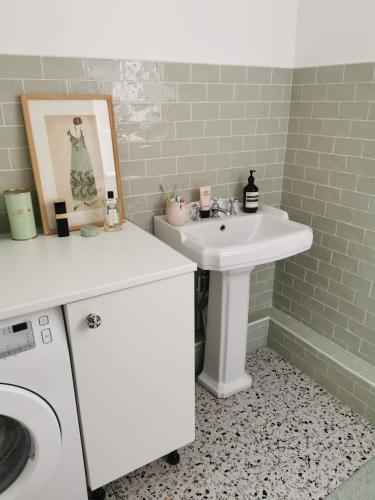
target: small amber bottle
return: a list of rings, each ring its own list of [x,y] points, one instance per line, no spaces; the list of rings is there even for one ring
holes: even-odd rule
[[[255,180],[253,174],[257,171],[253,170],[250,170],[250,175],[248,178],[248,184],[244,187],[243,194],[243,210],[247,213],[254,213],[257,211],[259,202],[259,191],[258,187],[254,183]]]

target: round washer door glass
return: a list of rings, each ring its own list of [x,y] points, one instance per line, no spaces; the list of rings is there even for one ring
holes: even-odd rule
[[[51,478],[58,463],[61,451],[61,431],[57,417],[50,405],[36,394],[23,388],[0,383],[0,399],[1,403],[0,422],[0,500],[23,500],[27,498],[36,498],[46,481]]]
[[[15,420],[6,416],[0,415],[0,494],[7,490],[11,484],[15,482],[24,469],[31,455],[31,439],[28,431],[22,424]]]

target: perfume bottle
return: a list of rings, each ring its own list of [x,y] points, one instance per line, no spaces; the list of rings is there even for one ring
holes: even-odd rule
[[[56,220],[57,232],[59,237],[65,237],[69,236],[69,227],[67,213],[66,202],[63,200],[56,200],[52,203],[54,203],[54,207]]]
[[[114,191],[107,191],[107,198],[104,202],[104,231],[117,231],[121,230],[122,224],[121,226],[120,213],[118,199],[114,197]]]

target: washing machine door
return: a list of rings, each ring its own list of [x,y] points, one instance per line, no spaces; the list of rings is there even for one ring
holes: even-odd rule
[[[58,420],[54,412],[47,402],[35,394],[22,388],[10,385],[0,384],[0,500],[17,500],[34,499],[43,488],[44,483],[50,478],[57,464],[61,450],[61,434]]]

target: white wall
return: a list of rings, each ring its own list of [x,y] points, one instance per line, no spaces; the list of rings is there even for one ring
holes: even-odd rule
[[[0,54],[15,54],[70,56],[83,56],[193,62],[289,67],[293,65],[297,0],[1,0]]]
[[[0,0],[2,25],[0,32],[0,53],[16,54],[126,58],[173,61],[293,67],[375,61],[375,0],[19,0]]]
[[[298,67],[375,61],[375,0],[298,0],[298,10],[294,66]]]

